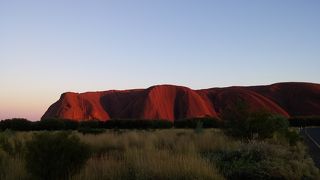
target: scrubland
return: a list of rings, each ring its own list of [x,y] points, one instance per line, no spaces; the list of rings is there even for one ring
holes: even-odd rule
[[[26,132],[5,131],[0,133],[0,179],[41,179],[32,169],[38,158],[43,162],[47,156],[54,160],[67,162],[56,162],[56,166],[63,163],[68,164],[68,156],[62,157],[66,151],[75,152],[74,157],[84,158],[83,164],[75,167],[71,174],[68,166],[66,172],[63,176],[41,176],[50,179],[69,179],[73,180],[100,179],[222,179],[320,179],[319,171],[307,153],[305,145],[300,141],[292,145],[284,138],[275,134],[273,137],[262,140],[247,139],[236,139],[225,135],[221,129],[203,129],[199,131],[191,129],[163,129],[161,130],[107,130],[100,134],[82,134],[76,131]],[[63,133],[65,138],[72,138],[76,143],[72,145],[57,143],[50,138],[47,143],[37,142],[37,136],[44,134],[49,135],[41,137],[43,142],[46,137],[57,135]],[[77,143],[88,147],[88,152],[80,152],[75,150]],[[40,150],[46,146],[54,153],[48,155]],[[30,152],[30,140],[37,147],[31,147],[38,153]],[[48,160],[47,164],[51,171],[55,171],[54,167]],[[63,146],[60,150],[65,152],[59,153],[59,146]],[[89,152],[89,157],[81,155]],[[59,142],[59,137],[55,140]]]

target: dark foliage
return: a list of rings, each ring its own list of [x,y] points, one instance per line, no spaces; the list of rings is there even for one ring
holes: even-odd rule
[[[298,141],[302,140],[302,138],[297,132],[288,130],[288,131],[285,132],[284,136],[287,140],[291,146],[296,145]]]
[[[296,116],[298,117],[293,117],[289,118],[290,126],[297,127],[301,127],[316,126],[320,126],[320,116]]]
[[[171,121],[165,120],[127,120],[119,119],[117,120],[110,120],[105,122],[103,127],[109,129],[114,129],[112,128],[121,129],[160,129],[171,128],[173,127],[173,123]]]
[[[104,122],[96,120],[88,120],[90,121],[85,121],[79,122],[79,127],[82,128],[89,128],[93,129],[100,128],[102,127]]]
[[[265,179],[272,179],[262,166],[261,162],[265,159],[264,154],[257,150],[239,150],[237,151],[219,151],[211,153],[204,154],[205,157],[216,164],[217,166],[227,179],[244,179],[248,180]]]
[[[79,127],[79,122],[71,120],[62,120],[65,126],[64,125],[65,129],[66,130],[77,130]]]
[[[126,119],[116,119],[105,121],[106,122],[95,120],[77,122],[79,121],[64,119],[47,119],[39,121],[29,121],[29,120],[20,118],[8,119],[0,121],[0,130],[3,131],[7,129],[17,131],[24,131],[47,130],[51,131],[60,130],[79,130],[83,132],[97,131],[93,129],[156,129],[179,128],[190,128],[195,129],[200,121],[202,124],[202,128],[219,128],[224,127],[233,129],[232,132],[236,134],[241,133],[240,131],[246,128],[251,128],[250,135],[256,131],[260,131],[259,127],[270,127],[265,129],[273,129],[278,128],[280,129],[287,126],[287,121],[282,117],[261,111],[260,112],[252,113],[245,111],[245,108],[240,107],[239,111],[235,111],[229,112],[227,109],[222,115],[223,120],[215,118],[201,118],[183,119],[172,122],[168,120],[148,120]],[[320,126],[320,116],[301,116],[299,117],[295,117],[289,118],[289,125],[295,127]],[[250,127],[244,126],[247,125],[239,122],[248,122],[248,121],[252,122]],[[268,136],[262,131],[261,136]],[[265,119],[266,117],[268,121],[261,121],[261,119]]]
[[[277,144],[261,143],[256,141],[247,144],[236,149],[212,150],[201,152],[202,157],[215,165],[225,177],[227,179],[235,180],[242,179],[250,180],[263,179],[312,179],[319,179],[319,170],[313,166],[313,162],[309,161],[304,152],[290,146]]]
[[[225,127],[224,129],[227,134],[232,136],[236,138],[240,138],[251,139],[256,138],[263,139],[272,137],[274,133],[285,134],[288,130],[289,124],[288,120],[284,117],[263,110],[251,112],[248,107],[244,102],[239,101],[233,108],[227,109],[221,114],[225,122]]]
[[[252,133],[252,135],[257,134],[259,139],[271,138],[274,133],[276,132],[281,134],[285,134],[288,130],[289,124],[288,120],[284,117],[279,115],[277,115],[261,111],[263,112],[257,112],[250,114],[250,116],[247,121],[248,125],[247,124],[248,131]]]
[[[222,127],[223,124],[221,120],[220,119],[212,118],[193,118],[191,119],[184,119],[178,120],[174,122],[174,127],[177,128],[195,128],[197,127],[199,122],[201,122],[203,128],[217,128]]]
[[[80,142],[79,138],[71,135],[65,132],[54,133],[46,132],[45,133],[35,134],[33,138],[26,145],[27,150],[26,157],[26,166],[28,170],[32,175],[34,179],[45,179],[49,180],[58,179],[67,179],[71,175],[79,171],[89,157],[90,153],[89,149],[87,145]]]
[[[31,129],[32,129],[32,122],[27,120],[28,119],[19,118],[15,118],[13,119],[9,119],[1,121],[0,122],[0,129],[3,130],[9,129],[19,131],[27,131]]]
[[[92,134],[97,135],[105,132],[105,129],[99,128],[91,128],[86,127],[82,128],[79,128],[78,131],[79,132],[85,135],[86,134]]]
[[[40,121],[36,123],[35,124],[35,129],[40,130],[47,130],[51,131],[58,130],[65,130],[65,124],[63,120],[57,119],[47,119],[45,120]]]

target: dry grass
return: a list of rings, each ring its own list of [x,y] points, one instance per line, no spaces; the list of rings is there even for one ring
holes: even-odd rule
[[[96,153],[101,154],[106,153],[110,151],[125,151],[129,149],[135,148],[152,149],[160,149],[170,150],[174,152],[185,153],[189,151],[200,151],[215,150],[233,148],[239,146],[240,142],[234,141],[223,134],[220,130],[214,129],[209,129],[200,134],[196,134],[193,130],[187,129],[176,129],[174,130],[171,129],[167,130],[145,131],[129,131],[117,132],[111,131],[103,134],[97,135],[87,135],[77,134],[82,141],[90,145]]]
[[[139,149],[133,149],[126,152],[123,157],[115,156],[110,154],[102,157],[95,157],[90,159],[87,165],[81,173],[71,179],[223,179],[223,178],[212,165],[201,158],[197,156],[187,155],[174,155],[170,152],[162,150],[160,151],[146,151]]]
[[[0,132],[0,179],[8,180],[23,179],[27,179],[28,175],[25,168],[24,154],[25,148],[25,142],[32,138],[32,133],[28,133],[22,132],[17,133],[12,131],[6,131],[4,132]],[[1,166],[1,161],[5,163],[5,164]]]
[[[319,177],[319,170],[315,168],[311,159],[307,156],[304,145],[300,143],[291,147],[284,142],[274,139],[270,139],[264,142],[242,142],[231,139],[218,129],[207,129],[200,133],[195,133],[194,130],[186,129],[166,129],[164,130],[147,131],[139,130],[129,130],[117,131],[109,130],[102,134],[96,135],[84,135],[77,132],[71,132],[80,137],[82,141],[90,146],[92,150],[92,155],[82,170],[69,179],[76,180],[84,180],[88,179],[92,180],[109,179],[217,179],[224,179],[225,173],[224,169],[219,168],[219,163],[211,160],[203,156],[204,153],[227,152],[231,152],[241,150],[256,150],[265,154],[271,158],[266,158],[262,163],[268,168],[267,170],[275,175],[291,179],[299,179],[306,175],[312,177]],[[2,152],[0,147],[0,179],[28,179],[28,174],[25,169],[24,156],[24,145],[27,140],[31,139],[34,132],[22,133],[6,133],[9,138],[9,142],[12,146],[12,152]],[[1,168],[1,158],[5,160],[6,165]]]
[[[6,161],[6,163],[3,169],[6,172],[0,176],[0,179],[7,180],[8,180],[27,179],[28,175],[25,168],[25,163],[23,159],[24,158],[18,157],[8,157]]]
[[[83,141],[91,146],[96,154],[96,156],[91,158],[84,170],[72,179],[162,179],[224,179],[212,164],[200,157],[199,151],[208,148],[212,149],[221,147],[225,139],[218,139],[224,137],[219,135],[214,138],[208,139],[214,143],[205,143],[206,140],[199,140],[204,138],[213,137],[209,135],[216,132],[210,131],[197,135],[191,130],[160,130],[152,132],[146,131],[109,132],[99,135],[86,135],[78,134]],[[201,147],[199,150],[197,146]],[[199,141],[195,143],[198,139]]]

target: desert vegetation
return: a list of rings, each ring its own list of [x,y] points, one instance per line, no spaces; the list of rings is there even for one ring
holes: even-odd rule
[[[224,126],[221,119],[214,118],[208,117],[203,118],[181,119],[177,121],[161,120],[132,119],[116,119],[105,121],[92,120],[88,121],[77,121],[66,119],[47,119],[39,121],[30,121],[26,119],[18,118],[12,119],[8,119],[0,121],[0,130],[4,131],[4,130],[8,129],[16,131],[41,131],[45,130],[49,131],[64,130],[77,130],[85,132],[90,130],[97,129],[157,129],[180,128],[195,128],[198,124],[198,122],[201,122],[203,128],[216,128]]]
[[[319,172],[306,152],[305,146],[300,141],[290,145],[287,138],[276,135],[263,140],[255,139],[244,141],[225,135],[224,131],[219,129],[204,129],[199,132],[195,129],[161,129],[159,130],[107,130],[99,134],[84,134],[74,131],[61,131],[16,132],[8,130],[1,132],[0,139],[0,179],[70,179],[74,180],[81,179],[237,179],[241,178],[250,179],[299,179],[303,178],[316,179],[320,177]]]
[[[58,119],[51,119],[35,122],[31,122],[24,119],[17,119],[1,121],[0,144],[0,179],[69,179],[73,180],[102,179],[250,179],[320,179],[320,174],[307,152],[306,147],[298,133],[298,129],[289,126],[290,124],[286,118],[263,111],[251,112],[239,106],[237,111],[227,111],[222,114],[223,120],[206,118],[182,120],[174,123],[163,120],[156,121],[138,120],[116,120],[104,122],[96,121],[77,122]]]
[[[77,130],[83,132],[92,132],[95,130],[98,132],[103,132],[100,130],[107,129],[160,129],[181,128],[194,129],[199,125],[199,121],[202,125],[202,128],[223,128],[229,125],[234,125],[231,123],[243,120],[247,117],[255,118],[259,123],[261,118],[267,117],[271,119],[277,118],[281,120],[280,122],[285,123],[291,127],[297,127],[320,126],[320,116],[301,116],[286,118],[268,113],[262,111],[251,115],[246,113],[242,114],[240,118],[235,118],[230,116],[226,116],[222,119],[212,118],[202,118],[184,119],[178,120],[173,122],[168,120],[151,120],[121,119],[117,119],[109,120],[105,122],[95,120],[85,121],[77,121],[65,119],[48,119],[40,121],[31,121],[26,119],[20,118],[8,119],[0,121],[0,131],[10,130],[17,131],[41,131],[48,130],[46,131],[67,130]],[[236,128],[239,124],[234,124]],[[269,123],[269,124],[273,126],[273,123]]]

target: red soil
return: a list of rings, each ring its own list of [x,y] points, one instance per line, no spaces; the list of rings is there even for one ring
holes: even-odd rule
[[[237,101],[241,100],[245,102],[251,111],[265,110],[274,113],[286,116],[307,115],[320,115],[320,84],[302,83],[279,83],[267,86],[239,87],[216,88],[201,90],[193,90],[186,87],[167,85],[154,86],[147,89],[143,89],[122,91],[110,91],[82,93],[64,93],[57,102],[50,106],[46,113],[43,115],[42,119],[53,118],[62,118],[75,120],[79,121],[84,120],[90,120],[94,119],[104,121],[111,119],[163,119],[172,121],[186,118],[203,117],[219,117],[220,113],[226,108],[232,108]]]

